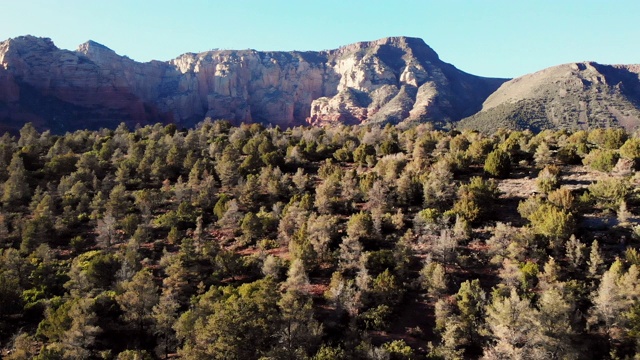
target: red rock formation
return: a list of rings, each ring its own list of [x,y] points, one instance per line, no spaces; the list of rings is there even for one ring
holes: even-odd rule
[[[315,52],[260,52],[252,50],[234,51],[211,51],[198,54],[188,53],[168,62],[138,63],[94,42],[83,43],[76,51],[60,50],[48,39],[27,36],[0,42],[0,123],[19,128],[27,118],[45,128],[61,131],[82,128],[113,127],[123,121],[131,126],[159,121],[173,121],[180,125],[189,126],[207,117],[227,119],[236,122],[263,122],[286,126],[332,122],[359,123],[368,121],[435,120],[457,120],[478,110],[486,97],[501,84],[502,80],[486,79],[466,74],[439,60],[438,55],[420,39],[397,37],[353,44],[334,50]]]

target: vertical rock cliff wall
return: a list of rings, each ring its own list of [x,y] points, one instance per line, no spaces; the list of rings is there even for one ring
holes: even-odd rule
[[[230,50],[188,53],[168,62],[139,63],[117,54],[103,45],[90,41],[79,46],[76,51],[60,50],[48,39],[27,36],[0,42],[0,121],[5,127],[18,127],[27,121],[58,131],[80,128],[112,127],[123,121],[131,125],[161,121],[190,126],[207,117],[242,122],[259,122],[290,126],[305,124],[322,124],[337,121],[347,123],[417,121],[456,121],[479,110],[482,103],[504,80],[483,78],[467,74],[440,60],[435,52],[419,39],[397,37],[353,44],[334,50],[315,52],[263,52],[252,50],[234,51]]]

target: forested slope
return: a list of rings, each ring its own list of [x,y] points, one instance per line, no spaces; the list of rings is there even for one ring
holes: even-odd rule
[[[5,134],[0,140],[0,343],[4,359],[118,359],[179,357],[186,359],[447,359],[462,358],[585,359],[637,357],[640,329],[640,263],[636,164],[640,156],[640,139],[619,129],[567,132],[500,131],[493,134],[434,131],[427,124],[408,128],[387,127],[265,128],[257,124],[234,127],[220,121],[203,123],[197,129],[178,131],[174,125],[97,131],[79,131],[62,136],[40,133],[27,124],[15,138]]]

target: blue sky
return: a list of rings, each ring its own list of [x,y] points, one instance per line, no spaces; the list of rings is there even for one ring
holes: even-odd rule
[[[446,61],[467,72],[482,76],[515,77],[561,63],[589,60],[605,63],[640,63],[640,1],[634,0],[494,0],[388,1],[332,0],[314,1],[256,0],[194,1],[90,0],[7,0],[2,3],[0,14],[0,39],[29,34],[52,38],[58,47],[72,49],[89,39],[102,43],[119,53],[140,61],[172,59],[183,53],[204,51],[214,48],[272,50],[315,50],[330,49],[353,42],[402,35],[422,38]]]

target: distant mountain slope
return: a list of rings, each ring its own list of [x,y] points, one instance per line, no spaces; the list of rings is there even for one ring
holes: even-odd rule
[[[58,49],[50,39],[25,36],[0,42],[0,130],[15,130],[30,120],[40,128],[58,132],[83,128],[114,127],[121,122],[131,125],[155,122],[174,122],[181,126],[191,126],[207,117],[228,119],[234,122],[261,122],[282,125],[321,124],[337,121],[347,123],[417,121],[452,122],[473,114],[479,110],[483,101],[505,81],[467,74],[440,60],[437,54],[419,38],[394,37],[348,45],[335,50],[312,52],[263,52],[252,50],[217,50],[197,54],[188,53],[168,62],[139,63],[117,54],[105,46],[89,41],[74,51]]]
[[[533,130],[550,128],[586,129],[596,127],[620,126],[632,131],[640,126],[640,65],[603,65],[592,62],[585,62],[560,65],[514,79],[505,83],[486,100],[480,112],[460,122],[457,127],[493,131],[500,127],[516,129],[529,128]]]

